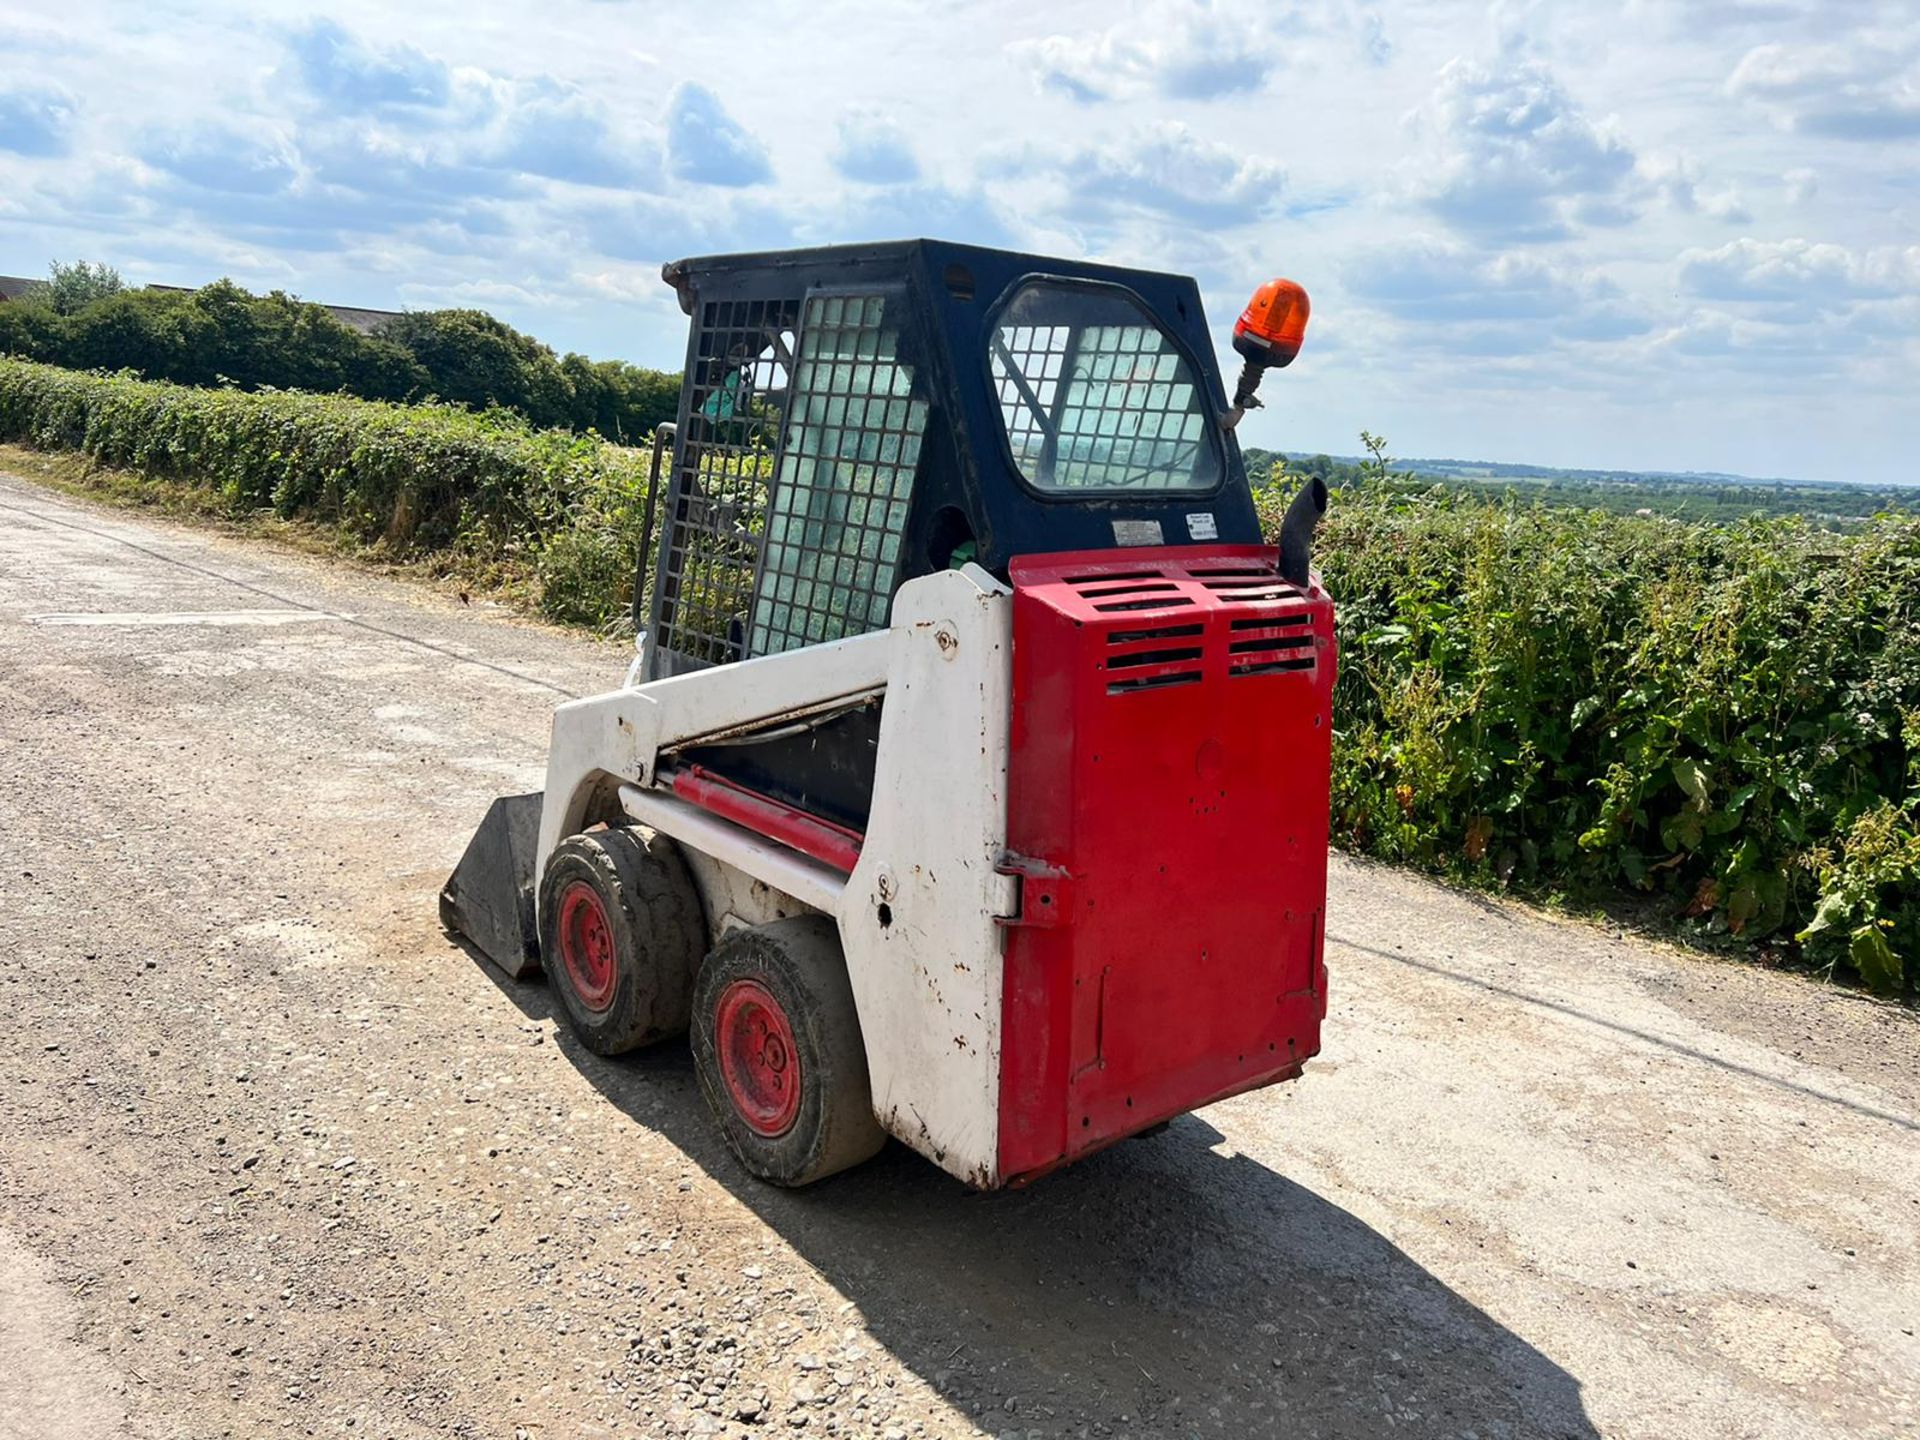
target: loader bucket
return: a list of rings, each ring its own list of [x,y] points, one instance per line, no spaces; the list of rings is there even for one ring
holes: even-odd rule
[[[539,966],[533,875],[541,814],[542,793],[496,798],[439,896],[442,926],[463,939],[507,976],[516,980],[530,977]]]

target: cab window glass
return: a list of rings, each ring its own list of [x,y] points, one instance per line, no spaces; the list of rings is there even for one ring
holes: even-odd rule
[[[999,312],[990,341],[989,365],[1007,441],[1020,472],[1035,489],[1052,493],[1116,491],[1208,492],[1219,486],[1224,466],[1204,388],[1172,337],[1124,290],[1037,281],[1022,288]]]

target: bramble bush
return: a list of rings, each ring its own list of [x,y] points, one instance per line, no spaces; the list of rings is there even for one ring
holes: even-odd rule
[[[1877,990],[1920,983],[1920,519],[1885,515],[1841,536],[1788,517],[1712,525],[1505,502],[1440,490],[1411,496],[1363,482],[1337,492],[1315,554],[1338,610],[1341,672],[1335,695],[1334,821],[1336,841],[1365,854],[1524,888],[1657,895],[1693,924],[1746,941],[1798,938],[1815,963],[1846,965]],[[1271,531],[1293,487],[1279,478],[1258,496]]]
[[[537,430],[512,412],[439,405],[401,405],[298,392],[203,389],[0,359],[0,440],[84,454],[97,463],[210,493],[227,513],[242,516],[264,509],[283,517],[317,520],[396,559],[437,557],[466,572],[537,579],[543,611],[558,621],[604,628],[620,620],[629,602],[649,469],[648,453],[557,430]]]

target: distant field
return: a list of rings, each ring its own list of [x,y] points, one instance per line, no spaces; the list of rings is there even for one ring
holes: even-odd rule
[[[1920,513],[1920,489],[1806,482],[1743,483],[1672,478],[1600,479],[1513,475],[1492,476],[1438,475],[1414,471],[1409,489],[1435,483],[1485,494],[1511,493],[1519,499],[1625,514],[1645,512],[1677,518],[1728,522],[1756,515],[1795,515],[1835,528],[1852,526],[1881,513]]]
[[[1691,520],[1729,522],[1756,516],[1795,515],[1832,529],[1850,528],[1879,513],[1920,514],[1920,486],[1876,485],[1790,479],[1764,479],[1722,474],[1582,470],[1477,461],[1413,459],[1386,461],[1384,487],[1404,494],[1435,486],[1489,496],[1512,495],[1516,500],[1623,514],[1647,513]],[[1335,484],[1363,479],[1368,459],[1286,454],[1284,474],[1317,474]],[[1274,473],[1275,452],[1246,451],[1249,474],[1256,485]]]

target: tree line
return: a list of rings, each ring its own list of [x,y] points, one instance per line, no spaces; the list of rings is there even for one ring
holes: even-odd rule
[[[678,410],[678,375],[571,353],[564,356],[481,310],[446,309],[400,313],[367,333],[344,324],[324,307],[277,291],[258,296],[225,278],[195,291],[130,289],[108,265],[54,264],[48,281],[14,302],[0,304],[0,353],[76,369],[131,370],[146,378],[194,386],[300,390],[403,402],[430,400],[515,410],[536,426],[594,432],[617,443],[639,443]]]

